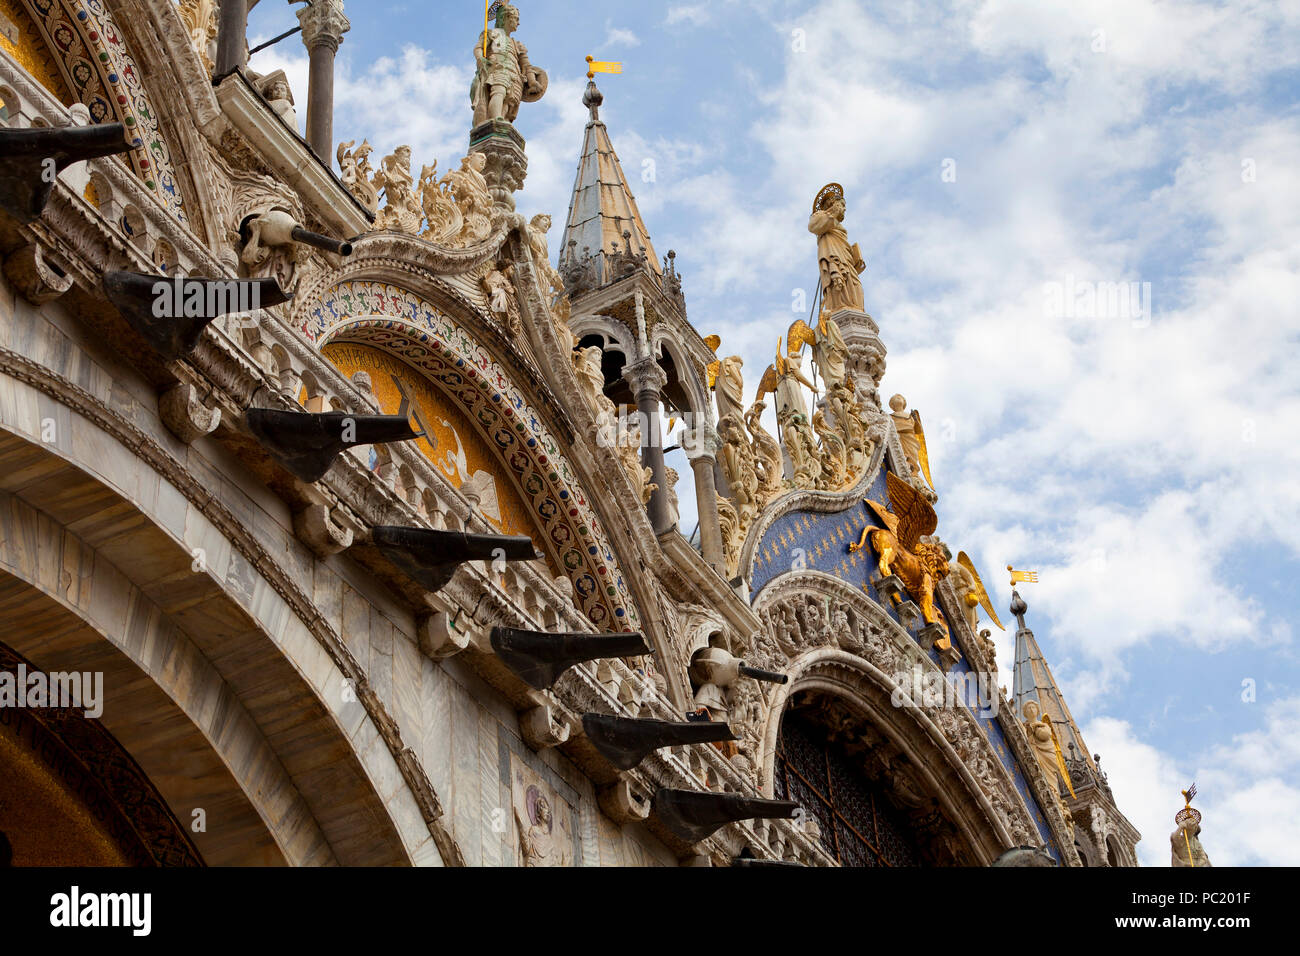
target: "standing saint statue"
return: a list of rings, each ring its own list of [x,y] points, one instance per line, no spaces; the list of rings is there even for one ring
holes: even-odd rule
[[[842,187],[835,182],[822,187],[815,200],[808,227],[818,238],[819,269],[824,310],[832,314],[842,308],[864,312],[864,294],[858,275],[865,270],[865,263],[862,259],[857,244],[850,245],[842,223],[846,209]]]
[[[715,386],[715,400],[717,405],[719,420],[733,414],[738,419],[743,418],[744,411],[743,402],[743,378],[742,374],[743,360],[737,356],[729,356],[720,361]]]
[[[475,48],[476,72],[470,90],[474,128],[494,119],[512,122],[516,118],[521,101],[534,102],[544,95],[548,80],[545,71],[530,64],[526,47],[510,35],[519,27],[519,11],[508,2],[494,3],[495,25],[483,31]]]

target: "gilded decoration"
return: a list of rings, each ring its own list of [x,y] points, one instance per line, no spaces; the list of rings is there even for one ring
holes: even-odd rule
[[[322,354],[349,377],[359,370],[369,373],[373,392],[383,413],[395,414],[403,401],[395,380],[399,381],[412,401],[414,415],[425,438],[414,444],[454,486],[477,500],[477,511],[502,533],[538,537],[539,531],[502,465],[461,409],[408,365],[386,352],[361,344],[334,343],[322,349]]]
[[[60,72],[59,64],[21,0],[0,0],[0,45],[30,74],[66,106],[77,102]]]

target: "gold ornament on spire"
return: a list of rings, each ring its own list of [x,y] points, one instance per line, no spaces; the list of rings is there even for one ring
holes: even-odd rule
[[[592,56],[588,55],[585,59],[588,67],[587,78],[594,79],[595,73],[617,74],[621,74],[623,71],[621,62],[607,61],[595,61]]]
[[[1038,573],[1036,570],[1032,571],[1020,571],[1016,570],[1009,564],[1006,569],[1011,573],[1010,585],[1014,587],[1018,582],[1033,583],[1038,583]]]

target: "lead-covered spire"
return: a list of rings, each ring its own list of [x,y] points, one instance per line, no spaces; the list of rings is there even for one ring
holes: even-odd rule
[[[577,281],[569,281],[571,293],[597,288],[626,275],[642,264],[656,277],[662,277],[662,268],[605,125],[598,112],[604,97],[593,81],[588,81],[582,101],[590,113],[579,160],[566,224],[561,241],[560,264],[567,281],[571,276]]]

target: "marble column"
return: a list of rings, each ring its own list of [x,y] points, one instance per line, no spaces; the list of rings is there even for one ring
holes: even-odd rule
[[[723,578],[727,577],[725,556],[721,534],[715,478],[716,456],[720,441],[715,429],[706,422],[683,437],[683,447],[687,452],[694,476],[702,556]]]
[[[344,14],[342,0],[314,0],[312,4],[296,12],[302,26],[303,42],[309,53],[309,82],[306,138],[313,151],[329,165],[332,161],[334,147],[332,129],[334,88],[335,57],[344,34],[350,30],[350,23]]]
[[[656,534],[661,534],[671,529],[673,523],[667,495],[668,488],[660,423],[661,390],[667,381],[667,375],[651,355],[624,367],[623,376],[633,393],[642,421],[642,465],[652,469],[651,481],[658,486],[652,494],[648,507],[650,522]]]
[[[219,11],[217,49],[217,56],[214,71],[214,76],[223,76],[235,70],[243,70],[247,65],[247,34],[248,0],[222,0]]]

